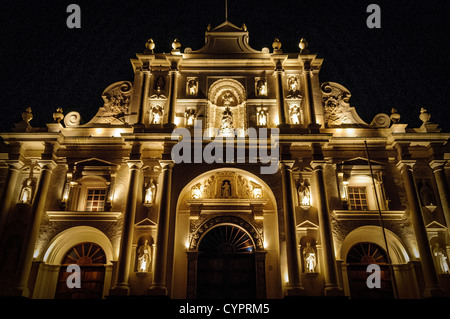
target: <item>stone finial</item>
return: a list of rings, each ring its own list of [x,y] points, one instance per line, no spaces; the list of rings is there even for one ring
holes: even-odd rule
[[[152,54],[155,47],[155,44],[152,38],[150,38],[146,43],[145,45],[146,49],[152,52]]]
[[[401,117],[399,113],[398,114],[397,109],[393,108],[392,107],[391,112],[390,118],[393,124],[396,124],[400,122]]]
[[[172,49],[175,51],[179,50],[181,46],[181,44],[177,38],[176,37],[172,43]]]
[[[29,123],[33,118],[32,110],[31,107],[27,107],[23,113],[22,112],[22,117],[23,121],[27,123],[28,125]]]
[[[247,31],[247,27],[245,23],[243,23],[241,28],[243,31]]]
[[[422,107],[420,111],[419,119],[425,124],[431,123],[430,122],[430,120],[431,116],[426,109]]]
[[[302,51],[308,47],[308,41],[307,43],[306,39],[302,38],[301,39],[299,43],[299,47],[301,51]]]
[[[59,123],[64,119],[63,109],[61,108],[57,108],[57,109],[53,114],[53,116],[54,122]]]
[[[276,50],[280,50],[282,45],[279,39],[277,38],[275,38],[273,43],[272,44],[273,49]]]

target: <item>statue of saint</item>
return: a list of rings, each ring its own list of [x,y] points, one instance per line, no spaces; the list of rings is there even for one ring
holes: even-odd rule
[[[439,268],[439,273],[446,273],[446,274],[450,273],[450,271],[448,262],[447,258],[448,259],[444,250],[445,249],[440,248],[439,243],[436,242],[435,244],[435,248],[433,250],[433,255],[435,256],[437,264]]]
[[[153,179],[151,179],[147,186],[145,193],[145,203],[148,204],[153,204],[155,199],[156,193],[156,186],[153,181]]]
[[[420,198],[423,206],[431,206],[436,205],[434,198],[433,192],[426,180],[422,179],[419,190]]]
[[[289,89],[292,93],[293,92],[297,91],[298,87],[298,82],[297,77],[293,76],[292,76],[290,77],[289,77],[288,81]]]
[[[220,130],[219,136],[229,137],[233,137],[234,136],[233,119],[232,113],[229,107],[227,106],[222,115]]]
[[[26,184],[23,188],[20,195],[20,203],[27,203],[25,204],[31,203],[32,192],[32,188],[31,185],[32,181],[31,179],[27,179]]]
[[[198,88],[197,81],[193,79],[190,79],[188,83],[188,94],[192,96],[198,95],[197,94]]]
[[[152,124],[161,124],[162,122],[163,114],[162,107],[160,106],[154,106],[152,109]]]
[[[292,124],[300,124],[300,109],[298,105],[293,105],[290,110],[291,125]]]
[[[186,111],[186,123],[189,127],[190,126],[194,125],[195,117],[195,111],[194,109],[190,109]]]
[[[257,116],[257,124],[260,126],[266,126],[267,124],[267,115],[265,110],[262,109],[258,111]]]
[[[257,83],[257,95],[267,95],[267,87],[266,82],[262,80],[258,80]]]
[[[149,267],[151,262],[151,248],[149,244],[147,238],[144,243],[138,248],[138,272],[148,272]]]
[[[299,202],[301,206],[307,206],[311,205],[310,189],[309,188],[305,183],[302,183],[298,188]]]
[[[313,247],[311,247],[311,243],[307,241],[306,246],[303,251],[303,254],[305,262],[305,268],[307,273],[311,273],[315,272],[315,268],[317,264],[315,251]]]
[[[222,197],[227,198],[231,196],[231,186],[229,181],[227,180],[225,180],[222,184]]]

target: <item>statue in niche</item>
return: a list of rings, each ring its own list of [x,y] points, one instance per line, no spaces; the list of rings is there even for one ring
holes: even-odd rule
[[[310,242],[307,242],[305,247],[303,251],[303,253],[305,264],[305,269],[307,273],[314,273],[317,264],[316,255],[314,248],[312,247]]]
[[[426,180],[422,179],[419,186],[419,193],[421,201],[423,206],[435,206],[436,204],[434,197],[433,191]]]
[[[154,201],[156,197],[156,186],[152,178],[148,184],[147,184],[145,192],[145,203],[148,204],[154,204]]]
[[[223,198],[226,198],[231,197],[231,185],[229,180],[224,180],[221,187],[221,194]]]
[[[188,95],[192,96],[196,96],[198,91],[198,84],[196,79],[191,79],[189,80],[188,81],[188,85],[187,83],[188,89]]]
[[[234,103],[234,98],[232,94],[230,93],[232,92],[227,91],[227,93],[226,91],[222,97],[223,103],[223,105],[228,107],[229,106],[233,103]]]
[[[31,203],[32,195],[32,186],[31,188],[32,179],[27,179],[25,185],[22,190],[19,198],[20,202],[20,203],[24,203],[27,204]]]
[[[163,76],[158,76],[155,83],[155,89],[158,93],[164,90],[165,86],[165,80]]]
[[[267,85],[265,81],[261,79],[259,79],[256,84],[257,94],[258,95],[267,95]]]
[[[288,83],[289,91],[294,92],[298,90],[298,80],[296,76],[290,76],[288,79]]]
[[[147,238],[144,243],[145,244],[140,245],[138,249],[138,272],[148,272],[149,267],[151,262],[151,248],[149,244]]]
[[[161,106],[157,105],[155,106],[153,106],[151,110],[151,124],[162,124],[163,116],[163,110]]]
[[[290,109],[290,114],[291,124],[300,124],[300,107],[297,105],[292,105]]]
[[[299,202],[301,206],[310,206],[311,204],[310,188],[309,187],[306,183],[301,183],[298,189]]]
[[[449,265],[445,251],[438,245],[440,244],[436,242],[435,244],[435,248],[433,250],[433,255],[435,256],[437,264],[439,269],[439,273],[446,273],[446,274],[450,273]]]
[[[262,108],[257,110],[257,125],[260,126],[266,126],[267,124],[267,110]]]
[[[233,119],[233,115],[229,107],[227,106],[222,115],[222,117],[220,129],[220,136],[228,137],[232,137],[234,136]]]
[[[186,124],[189,126],[193,126],[195,121],[195,109],[189,109],[185,111],[186,120]]]

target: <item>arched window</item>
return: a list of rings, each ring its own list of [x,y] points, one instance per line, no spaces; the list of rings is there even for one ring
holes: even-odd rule
[[[97,244],[89,242],[85,242],[72,247],[66,254],[61,266],[55,295],[55,299],[97,299],[102,298],[105,273],[106,256],[102,248]],[[81,267],[81,288],[69,288],[67,284],[67,278],[73,273],[66,271],[68,265],[75,264]]]

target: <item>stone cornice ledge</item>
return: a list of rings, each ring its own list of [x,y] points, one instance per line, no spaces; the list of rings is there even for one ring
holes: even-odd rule
[[[333,212],[336,216],[338,220],[379,220],[379,210],[333,210]],[[388,211],[385,210],[381,211],[383,220],[402,220],[404,216],[405,211],[396,211],[390,210]]]
[[[117,222],[122,214],[121,212],[102,212],[80,211],[47,211],[47,214],[51,222],[58,222],[89,221],[112,222]]]

